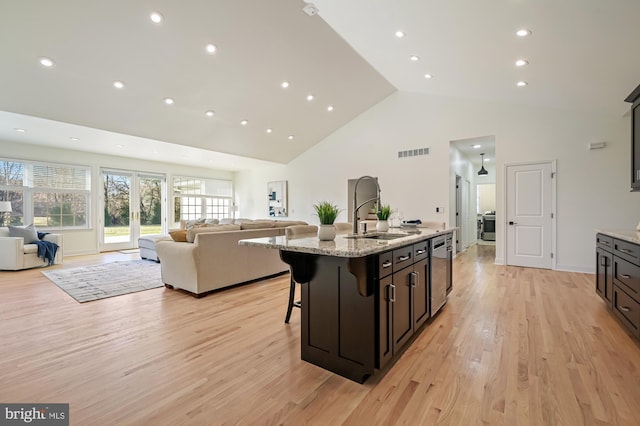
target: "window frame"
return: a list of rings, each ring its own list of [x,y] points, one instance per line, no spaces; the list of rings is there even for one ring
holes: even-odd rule
[[[22,192],[22,206],[21,225],[35,224],[36,220],[36,205],[39,201],[35,198],[40,194],[67,194],[74,197],[79,196],[84,199],[84,212],[76,214],[84,216],[84,225],[65,226],[62,222],[57,225],[43,224],[36,225],[38,229],[49,230],[70,230],[79,229],[83,230],[91,228],[92,218],[92,170],[90,166],[74,164],[19,159],[0,157],[0,162],[18,163],[22,165],[21,185],[7,185],[0,182],[0,192]],[[35,186],[35,175],[33,170],[37,167],[41,167],[57,169],[66,169],[77,172],[84,172],[84,189],[57,187],[52,185],[46,186]],[[58,205],[63,207],[64,203],[57,204],[47,204],[47,210]],[[46,214],[43,220],[49,221],[52,216]],[[18,216],[12,213],[12,219]]]

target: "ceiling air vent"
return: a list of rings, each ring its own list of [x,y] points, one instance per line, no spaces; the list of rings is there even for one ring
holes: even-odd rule
[[[429,155],[429,148],[418,148],[416,149],[412,149],[408,150],[398,151],[398,158],[403,158],[416,157],[420,156]]]

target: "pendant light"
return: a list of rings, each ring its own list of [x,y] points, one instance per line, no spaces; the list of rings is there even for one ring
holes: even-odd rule
[[[478,171],[478,175],[488,175],[488,171],[484,168],[484,153],[481,153],[482,163],[481,169]]]

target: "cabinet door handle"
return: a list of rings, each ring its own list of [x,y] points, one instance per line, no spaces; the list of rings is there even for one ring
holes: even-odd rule
[[[400,256],[398,259],[398,261],[402,262],[403,261],[409,260],[412,257],[409,255],[405,255],[407,256]]]
[[[601,266],[602,266],[606,267],[607,265],[607,257],[602,257],[601,260]]]
[[[386,261],[382,264],[382,268],[387,268],[391,266],[392,266],[392,263],[390,261]]]
[[[630,308],[625,306],[619,306],[620,310],[624,311],[625,312],[629,312],[630,310]]]
[[[390,302],[395,302],[395,285],[391,284],[389,287],[391,290]]]
[[[411,277],[410,284],[412,288],[414,288],[416,287],[416,283],[418,274],[418,272],[413,271],[415,272],[411,272]]]
[[[416,251],[417,256],[418,255],[422,254],[426,252],[426,250],[425,250],[420,249]]]
[[[620,278],[621,277],[625,279],[629,279],[631,278],[630,275],[622,274],[620,274]]]

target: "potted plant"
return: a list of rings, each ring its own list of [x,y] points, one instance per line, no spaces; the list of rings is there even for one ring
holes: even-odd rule
[[[384,232],[388,231],[389,227],[389,223],[388,221],[390,217],[392,211],[390,205],[382,205],[377,207],[375,213],[378,220],[376,224],[376,230],[380,232]]]
[[[335,239],[336,231],[334,225],[335,220],[340,212],[340,210],[337,205],[327,201],[323,201],[313,205],[313,206],[320,221],[320,226],[318,232],[318,236],[321,241],[330,241]]]

